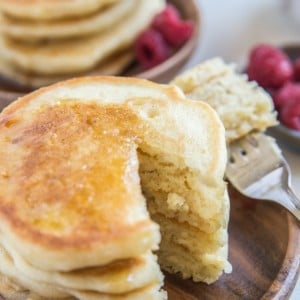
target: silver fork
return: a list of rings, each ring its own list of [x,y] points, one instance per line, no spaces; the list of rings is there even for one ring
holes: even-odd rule
[[[275,202],[283,206],[289,211],[300,221],[300,200],[291,187],[291,173],[288,165],[274,139],[262,133],[254,133],[232,143],[229,147],[229,158],[226,171],[226,176],[233,186],[240,192],[248,197],[260,200],[267,200]]]

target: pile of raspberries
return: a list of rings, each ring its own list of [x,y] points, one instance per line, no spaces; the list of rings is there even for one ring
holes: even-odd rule
[[[172,5],[168,4],[165,9],[154,17],[150,27],[140,34],[135,43],[135,47],[134,47],[136,59],[143,69],[148,69],[161,63],[171,56],[174,51],[190,39],[194,29],[194,25],[192,21],[182,19],[178,10]]]
[[[250,80],[255,80],[258,84],[269,92],[272,97],[275,107],[278,112],[279,119],[282,124],[289,128],[300,131],[300,56],[293,61],[280,49],[272,45],[266,44],[261,44],[254,47],[250,52],[247,73]]]

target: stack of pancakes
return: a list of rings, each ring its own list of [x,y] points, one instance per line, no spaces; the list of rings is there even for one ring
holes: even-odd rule
[[[149,1],[131,0],[64,0],[60,1],[44,0],[0,0],[0,73],[4,78],[9,79],[20,85],[35,88],[73,77],[96,74],[113,75],[120,74],[133,58],[132,46],[139,33],[149,25],[154,15],[165,6],[164,0],[153,0]]]
[[[215,111],[203,102],[188,100],[176,86],[160,85],[140,79],[109,77],[88,77],[67,81],[39,90],[16,101],[0,114],[0,255],[0,292],[7,300],[38,295],[41,299],[69,297],[79,299],[165,299],[165,294],[160,289],[162,285],[162,277],[153,251],[157,250],[161,235],[161,242],[157,251],[158,261],[162,268],[171,272],[179,272],[183,278],[192,278],[196,281],[214,282],[224,271],[230,271],[230,265],[227,260],[228,238],[227,231],[229,207],[226,184],[223,179],[226,165],[226,148],[224,128]]]

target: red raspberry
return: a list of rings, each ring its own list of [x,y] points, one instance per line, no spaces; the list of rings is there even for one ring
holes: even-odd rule
[[[263,60],[267,58],[269,56],[277,52],[278,49],[273,46],[274,45],[265,44],[261,44],[256,46],[250,51],[249,59],[250,61],[255,60]],[[275,48],[275,52],[274,50]]]
[[[288,105],[283,106],[283,107],[280,113],[280,121],[286,126],[292,129],[300,131],[300,99],[298,99],[298,101]]]
[[[300,58],[296,59],[293,66],[294,66],[294,78],[295,80],[300,82]]]
[[[250,80],[255,80],[261,86],[265,88],[277,88],[282,86],[286,82],[292,79],[293,75],[293,68],[291,63],[288,57],[279,49],[270,45],[261,44],[255,47],[251,50],[250,54],[248,67],[247,72]]]
[[[292,104],[295,102],[300,102],[300,84],[288,82],[286,84],[273,94],[273,99],[276,109],[280,109],[284,106]]]
[[[192,34],[194,29],[194,24],[190,21],[186,21],[182,20],[177,9],[172,5],[168,4],[166,8],[160,13],[156,15],[152,23],[153,28],[154,28],[160,32],[168,43],[173,46],[177,47],[182,45],[190,38]]]
[[[160,33],[153,29],[148,29],[141,33],[137,39],[135,43],[135,47],[134,48],[136,57],[138,61],[144,69],[148,69],[166,60],[170,55],[170,49]]]
[[[174,22],[182,20],[179,12],[176,7],[171,4],[167,4],[164,10],[157,14],[154,18],[152,22],[153,27],[158,29],[159,30],[164,27],[166,20],[172,21]]]

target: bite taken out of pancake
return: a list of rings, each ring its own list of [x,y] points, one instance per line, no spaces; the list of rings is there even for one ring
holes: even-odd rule
[[[186,99],[183,93],[174,86],[156,84],[142,79],[113,77],[88,77],[66,81],[44,88],[19,99],[4,110],[0,116],[0,161],[2,168],[0,175],[0,245],[8,255],[2,260],[14,268],[0,270],[3,276],[29,291],[45,298],[49,297],[49,291],[81,299],[126,299],[124,292],[132,298],[144,289],[150,293],[148,299],[165,299],[165,293],[161,291],[163,277],[156,261],[156,254],[161,268],[170,272],[178,273],[184,278],[191,278],[195,281],[214,282],[224,272],[230,272],[231,268],[227,258],[229,205],[224,175],[226,164],[226,147],[224,127],[215,111],[205,103]],[[130,264],[125,264],[126,272],[145,273],[145,280],[138,286],[123,283],[122,289],[117,290],[118,282],[117,277],[112,277],[110,289],[100,289],[105,277],[95,276],[92,282],[87,283],[73,275],[85,271],[85,278],[92,278],[94,270],[112,272],[112,266],[119,261],[137,260],[146,256],[145,266],[130,271]]]

